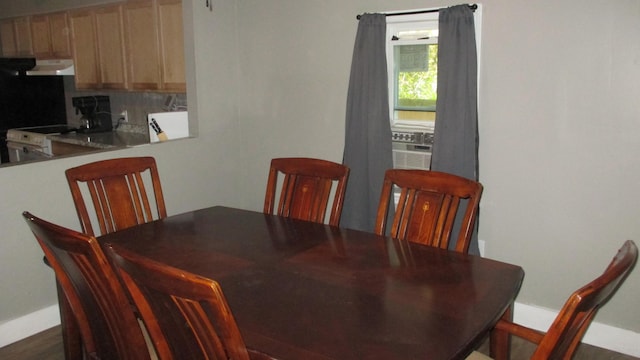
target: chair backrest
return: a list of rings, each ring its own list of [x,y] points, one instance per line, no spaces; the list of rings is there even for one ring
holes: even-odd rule
[[[108,245],[108,254],[113,261],[119,275],[134,301],[143,320],[160,359],[250,359],[242,337],[220,287],[217,282],[156,262],[120,247]]]
[[[343,206],[349,168],[341,164],[319,159],[307,158],[272,158],[268,180],[264,205],[264,214],[274,214],[274,209],[279,173],[285,174],[277,208],[277,215],[316,222],[324,223],[327,206],[334,182],[337,184],[335,190],[333,203],[330,214],[329,224],[338,227]]]
[[[34,216],[27,212],[22,214],[41,247],[50,265],[53,269],[78,325],[86,353],[101,359],[149,359],[150,357],[146,343],[130,302],[114,271],[95,238],[48,222]]]
[[[622,246],[602,275],[574,292],[565,303],[558,315],[542,339],[532,357],[533,360],[562,359],[571,359],[584,334],[597,311],[614,293],[632,268],[638,257],[638,249],[633,241],[628,240]]]
[[[394,203],[394,187],[399,188],[401,192],[390,231],[390,236],[445,249],[448,248],[452,232],[456,224],[456,216],[462,203],[466,205],[463,217],[458,220],[459,226],[459,232],[455,248],[457,252],[467,253],[473,230],[483,186],[479,183],[456,175],[433,171],[396,169],[386,170],[376,221],[375,232],[380,235],[385,234],[389,209]]]
[[[83,232],[92,235],[102,235],[167,216],[161,185],[155,159],[151,157],[133,157],[129,158],[118,158],[94,162],[69,169],[65,172]],[[91,217],[86,207],[89,202],[84,199],[83,194],[89,193],[94,212]],[[96,233],[92,224],[92,218],[96,218],[101,232]],[[152,209],[151,197],[155,202],[155,210]],[[145,182],[152,185],[145,187]]]

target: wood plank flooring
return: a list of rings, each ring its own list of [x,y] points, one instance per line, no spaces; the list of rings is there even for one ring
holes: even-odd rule
[[[15,343],[11,344],[0,349],[0,359],[7,360],[65,360],[63,351],[61,331],[60,325],[52,328]],[[581,344],[574,359],[583,360],[639,360],[637,358],[617,353],[585,344]],[[533,350],[534,346],[518,338],[513,338],[512,345],[512,360],[528,359]],[[488,344],[486,341],[479,350],[485,354],[488,350]]]

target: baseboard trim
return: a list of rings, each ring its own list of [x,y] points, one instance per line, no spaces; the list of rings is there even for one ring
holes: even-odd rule
[[[60,324],[60,317],[58,305],[56,304],[40,310],[39,310],[16,319],[5,322],[0,325],[0,348],[23,339],[43,331]]]
[[[597,322],[593,322],[588,329],[582,341],[587,344],[624,354],[636,357],[640,357],[640,348],[637,343],[640,343],[640,333],[636,333],[632,331],[619,328]],[[514,321],[525,326],[542,331],[546,331],[549,327],[557,315],[557,311],[519,303],[516,303],[514,309]]]
[[[0,348],[60,324],[58,305],[56,304],[7,322],[0,324]],[[640,349],[637,345],[640,341],[640,334],[593,321],[582,342],[592,345],[635,357],[640,357]],[[542,331],[546,331],[557,315],[556,311],[520,303],[516,303],[514,310],[514,322]]]

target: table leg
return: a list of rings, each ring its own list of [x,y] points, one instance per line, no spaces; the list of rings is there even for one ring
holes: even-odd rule
[[[495,329],[492,329],[490,336],[490,356],[495,360],[510,360],[510,336],[508,332]],[[513,313],[513,304],[511,304],[504,313],[502,317],[503,320],[512,321]]]
[[[65,296],[63,291],[58,282],[56,281],[61,321],[61,327],[63,340],[65,359],[69,360],[76,359],[83,359],[83,348],[80,333],[70,306]]]

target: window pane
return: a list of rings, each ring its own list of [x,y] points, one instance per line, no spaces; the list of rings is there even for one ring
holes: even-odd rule
[[[437,44],[416,44],[412,45],[398,45],[394,46],[395,82],[395,110],[401,110],[428,111],[434,112],[437,98]]]

